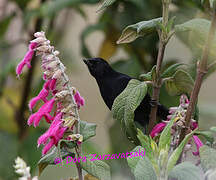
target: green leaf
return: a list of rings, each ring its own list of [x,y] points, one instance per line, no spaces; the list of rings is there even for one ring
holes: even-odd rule
[[[196,134],[201,135],[204,137],[206,137],[204,138],[212,144],[214,141],[214,136],[212,132],[210,131],[196,131]]]
[[[183,149],[191,137],[195,132],[196,131],[192,131],[190,134],[186,135],[182,142],[180,144],[173,152],[169,158],[167,165],[167,171],[170,172],[173,168],[177,162],[183,150]]]
[[[12,15],[6,17],[0,21],[0,39],[2,39],[4,35],[7,31],[8,28],[11,21],[15,15],[16,14],[12,14]]]
[[[100,7],[98,8],[97,12],[101,11],[105,9],[109,6],[113,4],[116,0],[104,0],[104,1]]]
[[[90,174],[100,179],[107,180],[111,180],[111,176],[110,169],[109,164],[108,166],[105,162],[98,160],[92,160],[91,162],[92,157],[90,155],[85,157],[87,157],[86,159],[88,160],[84,161],[80,161],[81,167]]]
[[[55,159],[57,158],[61,158],[59,157],[61,154],[62,159],[63,159],[68,156],[74,156],[74,154],[65,150],[66,149],[61,149],[60,154],[59,155],[58,148],[56,147],[54,147],[51,152],[47,153],[46,155],[42,156],[38,163],[39,172],[39,176],[42,173],[45,168],[49,165],[55,165]]]
[[[201,180],[203,179],[201,175],[201,169],[193,164],[189,162],[184,162],[182,163],[177,165],[173,168],[169,174],[169,176],[167,177],[177,180]]]
[[[200,152],[200,156],[201,164],[202,167],[205,172],[209,170],[210,169],[215,169],[216,167],[216,150],[212,148],[209,147],[209,146],[203,145],[205,146],[200,147],[199,152]]]
[[[163,149],[165,150],[167,148],[169,149],[171,141],[171,129],[176,118],[177,118],[175,114],[174,114],[171,119],[170,121],[165,127],[160,136],[159,141],[159,151]]]
[[[132,42],[139,37],[144,36],[145,36],[154,32],[155,32],[158,25],[158,23],[162,21],[162,18],[157,18],[147,21],[142,21],[138,23],[131,25],[127,26],[123,31],[122,34],[117,42],[117,44],[125,43],[129,43]]]
[[[96,127],[97,125],[93,123],[89,123],[84,121],[80,121],[80,134],[83,135],[83,141],[85,141],[90,138],[96,135]]]
[[[191,76],[186,72],[182,70],[178,70],[173,76],[172,78],[166,81],[165,82],[165,86],[167,90],[170,95],[177,95],[185,93],[190,94],[193,89],[194,83],[194,82]]]
[[[192,50],[195,55],[199,58],[201,57],[206,40],[208,35],[211,22],[205,19],[197,18],[190,20],[182,24],[177,25],[175,26],[175,30],[177,33],[180,32],[188,32],[189,34],[187,43]],[[216,48],[216,36],[215,36],[212,43],[212,47],[210,51],[209,56],[210,59],[214,58],[215,60],[216,54],[215,50]],[[198,37],[200,38],[197,38]]]
[[[131,169],[131,170],[134,175],[136,180],[143,180],[143,179],[145,176],[145,180],[157,180],[157,176],[153,166],[151,162],[148,158],[147,156],[142,157],[138,156],[134,157],[129,157],[127,158],[128,164]],[[144,149],[142,147],[138,146],[131,152],[136,152],[138,153],[140,151],[144,151]]]
[[[182,63],[175,63],[177,64],[173,64],[166,69],[162,74],[161,77],[164,78],[170,77],[174,75],[174,74],[178,69],[180,66],[185,65]]]
[[[142,80],[147,81],[156,81],[156,65],[154,65],[151,70],[151,71],[145,74],[141,74],[139,78]]]
[[[143,133],[140,129],[137,129],[137,136],[143,148],[145,148],[146,156],[149,157],[150,160],[153,159],[152,149],[151,146],[150,142],[150,138],[144,134]]]
[[[66,146],[67,147],[71,149],[75,147],[76,145],[76,143],[70,140],[61,139],[58,143],[58,148],[61,149],[61,148]]]
[[[136,127],[134,123],[134,112],[139,105],[141,103],[147,92],[147,86],[145,82],[141,82],[137,80],[133,79],[131,80],[130,80],[127,86],[121,94],[115,99],[112,107],[113,117],[115,119],[121,122],[122,128],[124,130],[125,130],[128,137],[133,139],[136,142],[138,142],[138,140],[136,136],[137,132]]]

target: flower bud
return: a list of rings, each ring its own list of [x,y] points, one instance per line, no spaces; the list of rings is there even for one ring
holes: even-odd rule
[[[38,32],[34,33],[34,36],[37,37],[45,37],[45,32],[41,31],[42,32]]]

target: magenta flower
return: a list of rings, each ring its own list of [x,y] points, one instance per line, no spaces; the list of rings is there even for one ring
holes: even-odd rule
[[[203,146],[203,145],[202,141],[198,138],[199,137],[194,135],[193,138],[194,142],[196,146],[197,150],[196,152],[192,152],[194,156],[198,156],[199,154],[199,148]]]
[[[78,108],[80,108],[80,106],[84,106],[85,101],[83,97],[82,97],[78,91],[77,90],[74,96],[75,100],[77,104]]]
[[[152,130],[150,134],[151,137],[154,138],[156,136],[165,128],[166,124],[165,122],[161,122],[163,123],[158,123]]]
[[[57,145],[59,141],[63,136],[64,132],[66,131],[67,127],[63,127],[62,125],[63,121],[61,120],[63,113],[61,113],[61,112],[57,114],[54,119],[48,130],[41,136],[39,137],[38,142],[38,148],[41,144],[45,145],[42,151],[42,154],[46,154],[54,145],[58,146]],[[47,143],[47,142],[50,137],[50,141]]]
[[[18,77],[22,72],[23,69],[26,64],[28,68],[31,68],[31,64],[30,63],[32,58],[34,54],[34,48],[38,47],[37,46],[37,43],[33,42],[32,41],[29,45],[29,49],[27,53],[23,59],[18,65],[16,69],[16,73]]]
[[[83,97],[79,93],[77,90],[74,94],[74,89],[69,84],[69,79],[65,72],[65,67],[60,60],[58,56],[59,52],[53,48],[55,46],[51,46],[49,40],[47,40],[44,32],[38,32],[34,34],[35,39],[31,41],[29,45],[29,49],[22,61],[18,65],[16,69],[17,77],[21,74],[23,69],[25,65],[29,68],[31,67],[31,60],[33,56],[35,50],[35,55],[42,55],[42,61],[41,66],[43,71],[43,75],[44,83],[43,88],[38,95],[30,100],[29,104],[29,108],[31,111],[40,100],[45,103],[40,107],[38,111],[32,114],[31,115],[28,120],[28,125],[34,125],[34,127],[38,126],[42,118],[44,117],[47,123],[51,124],[47,132],[42,135],[38,140],[38,146],[41,144],[46,145],[43,149],[42,153],[45,154],[54,146],[52,145],[57,145],[59,141],[63,136],[66,130],[71,129],[70,133],[74,133],[73,128],[74,118],[79,119],[77,109],[84,105],[85,102]],[[54,104],[56,107],[53,112],[53,108]],[[82,138],[78,140],[82,143]],[[77,106],[73,106],[76,102]],[[68,134],[67,135],[63,138],[67,138]],[[53,115],[50,114],[52,111]],[[49,94],[51,96],[49,99]],[[67,96],[72,96],[70,98]]]
[[[32,110],[36,104],[39,100],[43,100],[45,103],[49,100],[47,100],[47,96],[49,95],[49,91],[47,89],[43,88],[38,95],[38,96],[35,97],[30,100],[29,104],[29,108],[32,112]]]
[[[56,100],[52,99],[48,101],[42,106],[41,107],[38,111],[38,112],[35,113],[30,116],[28,120],[28,125],[32,125],[34,122],[34,127],[38,126],[39,123],[42,118],[42,117],[46,117],[45,118],[48,123],[52,123],[51,122],[53,119],[53,117],[49,114],[52,110],[53,106],[55,102],[55,101]]]

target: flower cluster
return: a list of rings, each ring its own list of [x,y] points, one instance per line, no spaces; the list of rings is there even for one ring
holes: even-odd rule
[[[179,140],[179,135],[181,130],[184,126],[185,122],[185,118],[188,106],[189,106],[189,101],[186,95],[182,95],[180,98],[180,105],[177,107],[171,107],[169,110],[169,115],[167,116],[167,120],[160,123],[155,126],[152,130],[150,134],[151,137],[153,138],[163,131],[163,130],[169,122],[173,116],[174,114],[175,116],[175,121],[172,127],[171,132],[173,137],[173,141],[172,143],[173,145],[177,145]],[[199,155],[199,148],[204,145],[203,144],[200,139],[196,136],[194,134],[193,139],[197,149],[197,151],[192,153],[196,156]],[[198,128],[198,123],[193,119],[191,119],[190,128],[191,131],[197,128]],[[191,148],[191,140],[187,146],[187,147]]]
[[[18,156],[15,160],[15,166],[14,164],[15,171],[16,173],[22,176],[22,177],[19,178],[19,180],[38,180],[38,177],[36,176],[32,178],[31,177],[30,171],[30,167],[27,166],[24,160],[19,157]]]
[[[84,98],[80,96],[80,94],[75,88],[70,86],[68,77],[65,73],[65,67],[58,58],[59,52],[55,50],[53,46],[50,45],[50,41],[46,39],[44,32],[38,32],[34,34],[35,39],[31,41],[29,46],[29,50],[22,61],[18,65],[16,71],[18,77],[21,74],[23,69],[26,64],[29,69],[31,67],[30,63],[35,51],[36,55],[42,55],[42,61],[41,65],[43,72],[43,78],[45,82],[41,91],[37,96],[30,100],[29,107],[31,112],[38,102],[41,101],[44,103],[38,110],[38,111],[32,114],[31,115],[28,120],[28,125],[34,125],[34,127],[38,126],[43,116],[47,123],[51,124],[49,128],[46,133],[41,136],[38,140],[38,147],[42,144],[46,146],[43,149],[42,154],[46,154],[53,146],[58,144],[59,140],[62,139],[66,131],[73,132],[73,127],[79,120],[78,109],[84,105]]]

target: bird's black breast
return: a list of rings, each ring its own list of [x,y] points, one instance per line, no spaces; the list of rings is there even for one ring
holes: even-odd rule
[[[126,75],[119,73],[118,73],[111,75],[107,78],[105,77],[102,79],[96,79],[97,82],[100,90],[101,95],[105,103],[108,107],[111,110],[113,103],[115,99],[126,87],[128,83],[132,78]]]

